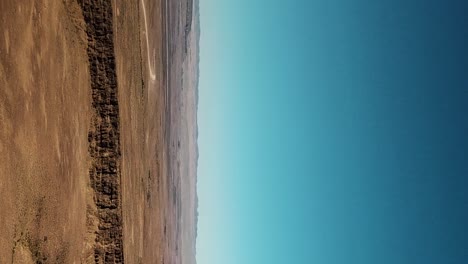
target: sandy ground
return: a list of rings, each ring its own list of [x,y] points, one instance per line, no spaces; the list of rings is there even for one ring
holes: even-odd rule
[[[0,176],[0,263],[94,263],[93,248],[95,241],[95,219],[89,215],[95,206],[93,190],[90,186],[88,139],[92,112],[89,65],[86,50],[87,44],[84,22],[80,7],[75,0],[55,1],[51,0],[33,1],[0,1],[0,41]],[[196,143],[197,129],[196,125],[198,41],[198,32],[193,22],[197,17],[191,15],[192,3],[187,1],[135,0],[136,1],[113,1],[114,40],[120,112],[121,184],[124,259],[126,263],[194,263],[196,227],[196,165],[198,154]]]
[[[56,1],[0,1],[1,33],[3,37],[0,46],[0,158],[0,263],[38,263],[42,261],[65,263],[70,263],[74,260],[79,260],[86,255],[86,208],[89,177],[87,159],[88,159],[87,132],[89,124],[89,108],[90,100],[89,77],[85,47],[85,38],[76,3]]]
[[[169,191],[161,187],[167,169],[164,165],[165,153],[163,138],[164,124],[164,90],[162,50],[163,33],[161,28],[162,22],[162,10],[160,2],[154,1],[145,5],[148,17],[146,27],[143,15],[143,7],[140,1],[117,1],[115,7],[117,76],[120,87],[126,87],[120,89],[119,97],[121,113],[122,129],[122,186],[123,196],[129,199],[123,199],[124,235],[124,246],[125,258],[128,263],[163,263],[165,246],[167,239],[164,235],[165,205],[165,199]],[[153,54],[150,62],[147,54]],[[153,34],[146,34],[146,28]],[[166,227],[166,235],[170,231]],[[150,73],[150,66],[154,66]],[[151,78],[153,72],[155,79]]]
[[[127,89],[120,89],[122,122],[132,125],[122,129],[123,191],[124,197],[131,196],[131,199],[124,199],[124,216],[125,252],[133,252],[125,255],[125,259],[131,263],[150,263],[158,258],[158,263],[194,263],[196,226],[196,195],[195,191],[197,154],[196,141],[196,98],[198,46],[196,31],[185,32],[187,7],[189,2],[183,1],[167,1],[162,0],[146,1],[138,3],[116,2],[116,19],[117,59],[119,84]],[[138,33],[133,30],[139,28]],[[138,65],[137,69],[131,65]]]

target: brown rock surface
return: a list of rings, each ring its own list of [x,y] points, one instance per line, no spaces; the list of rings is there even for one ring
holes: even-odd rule
[[[4,37],[0,44],[0,158],[0,263],[71,263],[75,260],[80,260],[90,253],[87,243],[93,241],[87,234],[86,212],[89,189],[89,166],[87,133],[90,122],[90,100],[89,75],[86,50],[86,36],[83,30],[84,26],[79,7],[75,1],[0,1],[1,33]]]

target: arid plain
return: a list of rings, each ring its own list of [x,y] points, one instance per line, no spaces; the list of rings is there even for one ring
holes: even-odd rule
[[[0,1],[0,116],[0,263],[195,263],[196,213],[197,204],[196,187],[197,148],[198,56],[199,23],[198,3],[190,0],[153,0],[113,1],[109,0],[17,1]]]

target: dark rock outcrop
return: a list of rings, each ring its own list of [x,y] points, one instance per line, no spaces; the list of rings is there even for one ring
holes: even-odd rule
[[[117,79],[113,38],[112,5],[111,0],[79,0],[85,21],[88,44],[87,52],[88,54],[92,95],[92,108],[94,112],[92,116],[91,125],[88,135],[89,147],[89,152],[91,159],[91,166],[89,172],[90,182],[94,192],[94,200],[97,210],[98,225],[94,248],[94,255],[95,263],[124,263],[122,231],[122,216],[120,158],[120,145],[119,110],[117,91]]]

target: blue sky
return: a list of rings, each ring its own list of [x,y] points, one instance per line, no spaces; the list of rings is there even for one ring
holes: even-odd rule
[[[286,263],[361,264],[468,263],[468,155],[468,117],[468,67],[466,15],[468,8],[462,1],[357,1],[200,0],[201,28],[199,127],[199,143],[200,153],[198,177],[199,215],[197,258],[198,264],[282,264]]]

